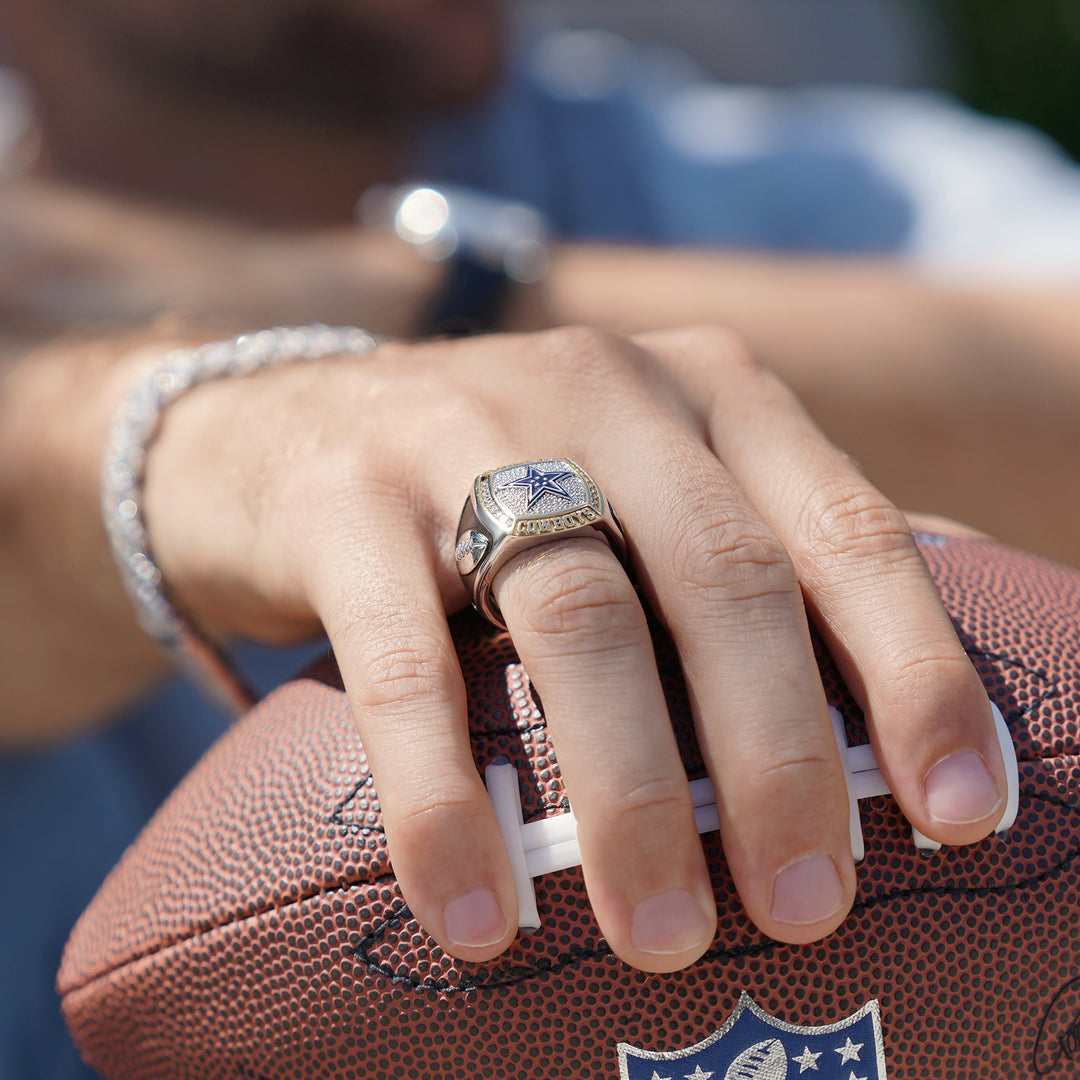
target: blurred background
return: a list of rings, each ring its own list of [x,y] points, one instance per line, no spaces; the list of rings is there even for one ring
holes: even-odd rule
[[[1032,123],[1054,137],[1075,158],[1080,159],[1080,0],[516,0],[530,22],[576,28],[608,28],[634,41],[672,46],[691,56],[701,67],[722,81],[782,86],[815,83],[853,83],[948,90],[979,110]],[[0,39],[0,64],[5,57]]]
[[[1075,157],[1080,158],[1080,0],[518,0],[530,19],[575,28],[607,27],[635,41],[671,45],[689,55],[719,80],[773,85],[843,82],[949,90],[982,111],[1026,121],[1051,134]]]
[[[953,75],[949,85],[978,109],[1028,121],[1054,136],[1075,157],[1080,158],[1080,0],[936,0],[933,7],[951,46],[954,58]]]

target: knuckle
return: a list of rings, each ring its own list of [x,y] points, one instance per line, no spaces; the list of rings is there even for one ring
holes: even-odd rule
[[[444,643],[413,639],[406,643],[389,644],[365,657],[362,676],[353,696],[356,707],[366,713],[391,712],[430,717],[436,709],[445,707],[452,683],[452,667]],[[370,627],[371,622],[364,622],[365,627]]]
[[[743,334],[728,326],[702,324],[684,328],[678,331],[679,344],[686,350],[696,355],[708,357],[714,362],[722,362],[728,370],[740,371],[752,376],[762,373],[765,369]]]
[[[613,332],[593,327],[571,326],[545,332],[546,359],[552,361],[572,376],[579,392],[609,396],[613,388],[624,386],[628,380],[636,381],[645,365],[645,354],[626,338]]]
[[[521,614],[525,630],[543,639],[553,639],[559,642],[558,648],[591,653],[619,651],[639,639],[646,633],[644,614],[619,567],[605,559],[604,564],[574,562],[555,567],[554,560],[545,560],[549,565],[536,568],[523,599]]]
[[[692,601],[714,596],[718,601],[753,600],[772,595],[794,595],[798,590],[798,583],[792,562],[785,548],[762,524],[748,524],[731,519],[725,522],[698,516],[678,536],[673,553],[673,577],[681,594]]]
[[[614,332],[591,326],[574,325],[561,327],[543,332],[541,337],[547,348],[548,355],[565,358],[576,365],[589,360],[603,361],[626,350],[626,340]]]
[[[655,344],[662,359],[661,364],[667,374],[676,376],[681,394],[691,389],[690,396],[698,422],[712,415],[721,404],[729,411],[735,402],[743,402],[746,408],[759,399],[769,383],[776,384],[776,379],[759,359],[745,337],[731,327],[712,325],[696,325],[644,336],[644,342]]]
[[[883,693],[884,703],[891,710],[908,712],[922,704],[927,706],[931,715],[939,714],[940,703],[957,703],[981,693],[973,666],[957,642],[942,641],[936,645],[924,642],[903,650]]]
[[[692,808],[688,786],[684,778],[668,775],[643,778],[632,786],[612,791],[603,802],[604,812],[614,821],[618,821],[625,827],[627,817],[638,817],[648,821],[654,826],[659,821],[690,815]]]
[[[856,483],[843,483],[817,492],[807,503],[799,531],[805,538],[805,556],[811,561],[841,557],[896,559],[917,557],[917,551],[906,520],[899,510],[880,493],[867,485]]]

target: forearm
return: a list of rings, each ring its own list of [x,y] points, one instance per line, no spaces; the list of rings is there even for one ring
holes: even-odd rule
[[[748,338],[755,352],[790,384],[829,435],[862,463],[869,476],[899,504],[967,520],[1011,543],[1080,565],[1080,494],[1076,478],[1080,447],[1080,289],[950,288],[925,282],[894,263],[853,260],[800,259],[582,246],[557,250],[543,300],[532,315],[554,323],[592,322],[628,330],[707,322],[729,324]]]
[[[137,328],[168,318],[180,325],[201,324],[211,337],[224,337],[262,326],[315,322],[361,325],[386,336],[409,336],[444,271],[389,233],[344,228],[307,232],[262,230],[231,221],[182,213],[172,208],[138,204],[58,184],[30,181],[5,185],[0,203],[0,254],[0,302],[0,322],[5,334],[63,335],[76,319],[82,326]]]

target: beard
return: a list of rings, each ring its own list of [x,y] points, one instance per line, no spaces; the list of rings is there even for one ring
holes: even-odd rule
[[[150,6],[143,0],[71,0],[70,17],[81,22],[89,40],[101,51],[106,61],[138,91],[161,94],[204,108],[236,108],[267,120],[345,132],[395,128],[478,98],[497,81],[502,65],[502,31],[499,0],[307,0],[161,0]]]

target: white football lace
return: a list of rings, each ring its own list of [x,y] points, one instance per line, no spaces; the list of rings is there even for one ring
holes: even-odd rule
[[[487,767],[484,778],[508,850],[518,897],[518,926],[532,932],[541,926],[532,878],[582,864],[577,837],[577,822],[572,810],[526,823],[523,819],[517,772],[507,758],[499,758]],[[853,858],[859,863],[865,854],[858,800],[892,794],[869,744],[848,746],[842,716],[834,707],[829,709],[846,781],[850,806],[850,833]],[[1018,765],[1014,746],[1000,709],[992,704],[995,726],[1007,772],[1008,788],[1006,808],[995,832],[1001,835],[1014,824],[1018,810],[1019,788]],[[720,828],[713,785],[707,777],[689,782],[698,833],[706,833]],[[912,837],[917,850],[939,851],[942,845],[912,828]]]

